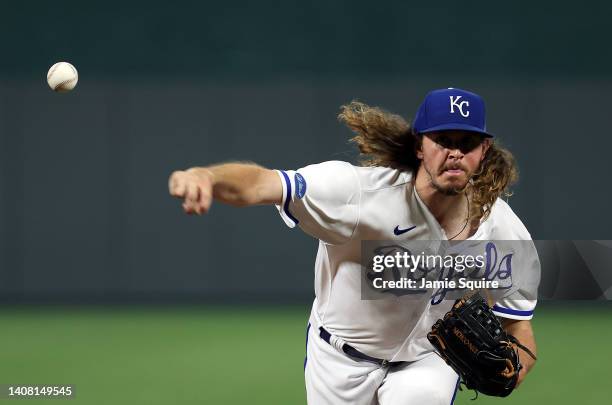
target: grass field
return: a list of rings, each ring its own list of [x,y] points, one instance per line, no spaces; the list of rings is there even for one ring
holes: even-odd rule
[[[174,308],[151,310],[132,308],[97,309],[93,308],[30,308],[0,310],[0,384],[72,384],[77,394],[70,404],[305,404],[303,380],[304,334],[308,307],[281,310],[266,308]],[[612,310],[580,306],[572,309],[540,308],[534,321],[540,360],[524,385],[509,398],[499,399],[480,396],[477,402],[471,402],[472,392],[459,393],[456,404],[602,404],[611,402],[610,363],[612,356]],[[19,400],[20,404],[45,402],[40,400]]]

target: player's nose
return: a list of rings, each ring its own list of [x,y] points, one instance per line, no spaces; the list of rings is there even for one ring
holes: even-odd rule
[[[464,153],[457,147],[455,147],[451,148],[453,149],[449,148],[449,158],[460,159],[464,157]]]

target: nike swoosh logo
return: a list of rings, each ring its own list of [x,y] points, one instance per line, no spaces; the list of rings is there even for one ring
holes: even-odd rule
[[[394,232],[395,235],[401,235],[417,227],[416,226],[416,225],[405,229],[401,229],[400,230],[399,225],[395,227]]]

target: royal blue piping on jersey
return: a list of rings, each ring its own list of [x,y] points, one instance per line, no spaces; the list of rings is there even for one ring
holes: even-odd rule
[[[453,396],[451,400],[450,405],[453,405],[459,388],[460,382],[461,381],[459,377],[458,379],[455,388]]]
[[[291,198],[292,192],[290,180],[288,176],[285,172],[281,170],[280,172],[281,172],[285,180],[287,187],[286,197],[283,209],[288,217],[297,225],[300,222],[290,213],[289,209],[289,205]]]
[[[307,355],[309,332],[311,325],[309,322],[306,331],[306,352],[304,362],[304,370],[305,370],[307,363]]]
[[[510,309],[511,308],[506,308],[496,305],[495,304],[491,310],[496,311],[504,314],[520,316],[530,316],[532,315],[534,311],[533,310],[529,311]]]

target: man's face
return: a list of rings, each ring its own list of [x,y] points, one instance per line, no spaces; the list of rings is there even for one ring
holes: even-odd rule
[[[477,133],[462,131],[442,131],[423,135],[421,148],[417,152],[417,157],[422,161],[421,165],[429,177],[431,185],[438,191],[447,195],[455,195],[462,192],[468,184],[469,180],[478,168],[490,144],[490,140]]]

